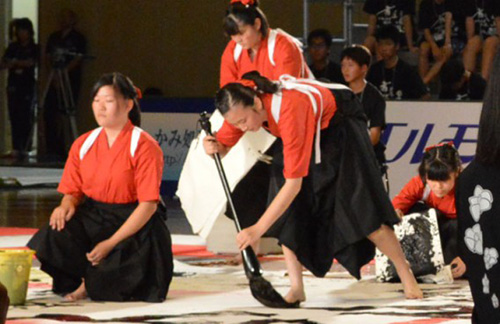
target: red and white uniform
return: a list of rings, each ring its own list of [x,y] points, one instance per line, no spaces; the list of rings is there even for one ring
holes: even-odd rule
[[[301,178],[307,176],[311,159],[316,130],[327,128],[331,119],[334,115],[337,108],[334,96],[330,90],[319,86],[311,85],[320,93],[310,92],[314,98],[317,107],[323,107],[315,113],[315,111],[310,95],[297,90],[283,90],[275,94],[265,94],[260,97],[267,112],[268,120],[268,125],[266,128],[275,136],[281,138],[283,142],[284,162],[284,169],[283,173],[285,178]],[[234,146],[242,136],[244,132],[225,121],[223,125],[216,135],[218,141],[229,147]],[[280,98],[279,107],[276,111],[276,98]]]
[[[420,176],[415,176],[408,182],[397,196],[393,199],[392,203],[395,209],[400,209],[405,215],[412,206],[421,201],[431,208],[435,208],[444,214],[447,218],[454,219],[456,218],[455,196],[455,187],[445,196],[441,198],[437,197],[430,189],[429,187],[424,184]]]
[[[300,43],[291,36],[280,30],[269,29],[268,36],[262,40],[259,48],[253,60],[250,58],[249,51],[244,49],[232,40],[228,44],[222,56],[221,62],[220,79],[220,88],[227,84],[241,79],[244,74],[251,71],[258,71],[261,75],[266,77],[271,80],[278,80],[281,75],[287,74],[299,78],[306,78],[313,77],[307,66],[300,47]]]
[[[163,153],[157,142],[147,133],[136,127],[129,121],[122,130],[110,149],[108,143],[106,133],[102,128],[98,128],[79,137],[72,145],[58,189],[59,192],[79,198],[84,195],[99,202],[120,204],[125,203],[152,201],[158,201],[163,168]]]

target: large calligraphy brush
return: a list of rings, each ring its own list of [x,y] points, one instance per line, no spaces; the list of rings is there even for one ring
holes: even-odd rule
[[[284,299],[273,287],[270,282],[263,278],[260,264],[251,246],[247,247],[241,251],[245,273],[248,279],[251,292],[254,298],[264,305],[269,307],[278,308],[295,308],[299,306],[299,302],[293,303],[287,303]],[[216,153],[213,155],[231,211],[234,217],[234,220],[237,231],[240,232],[241,228],[231,195],[231,191],[221,161],[220,154]],[[201,113],[199,122],[202,129],[208,134],[212,136],[211,125],[207,113]]]

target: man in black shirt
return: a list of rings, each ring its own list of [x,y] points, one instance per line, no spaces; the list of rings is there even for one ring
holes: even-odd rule
[[[385,99],[402,100],[412,100],[421,99],[426,100],[430,98],[428,91],[422,80],[416,70],[398,57],[399,43],[399,32],[395,26],[386,26],[377,32],[377,40],[378,46],[382,60],[372,65],[368,73],[367,80],[370,82],[381,92]]]
[[[341,83],[345,84],[339,65],[329,59],[332,40],[331,34],[325,29],[315,29],[308,36],[307,43],[308,41],[308,50],[312,61],[309,66],[316,79],[325,79],[330,82]]]
[[[477,55],[482,51],[481,74],[484,79],[488,80],[490,69],[499,44],[500,30],[500,0],[463,0],[463,5],[465,9],[466,19],[467,44],[463,54],[463,60],[466,71],[475,71]]]
[[[372,53],[376,53],[376,38],[375,36],[378,30],[386,26],[394,26],[398,29],[400,38],[399,43],[402,47],[407,48],[412,52],[416,53],[418,52],[418,48],[414,46],[413,15],[414,17],[416,5],[415,0],[366,0],[363,9],[369,15],[367,37],[365,40],[364,45],[368,47]]]
[[[441,72],[441,91],[439,97],[440,99],[449,100],[475,100],[479,101],[483,99],[484,94],[486,87],[486,81],[477,73],[465,70],[463,63],[458,60],[450,60],[443,68]]]
[[[385,145],[380,140],[382,132],[386,125],[385,120],[385,112],[386,104],[384,99],[378,90],[370,83],[365,80],[366,75],[371,62],[371,55],[368,49],[361,45],[354,45],[344,49],[341,54],[341,68],[344,78],[352,90],[360,100],[368,120],[368,126],[370,134],[370,138],[378,161],[382,167],[385,163]]]

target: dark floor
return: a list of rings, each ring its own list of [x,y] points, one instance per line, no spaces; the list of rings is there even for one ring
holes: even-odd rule
[[[50,188],[11,189],[0,188],[0,227],[22,227],[39,228],[48,222],[51,212],[59,203],[62,196],[57,192],[55,187]],[[192,234],[191,228],[177,200],[169,199],[165,199],[168,211],[168,217],[167,224],[172,234]]]

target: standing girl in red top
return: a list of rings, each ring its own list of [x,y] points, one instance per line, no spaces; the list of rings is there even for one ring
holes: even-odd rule
[[[287,79],[283,78],[279,86],[254,72],[243,76],[256,82],[243,81],[247,86],[237,83],[226,84],[216,95],[216,107],[226,120],[215,137],[210,136],[204,137],[204,148],[208,154],[219,153],[224,155],[246,131],[256,131],[263,127],[282,140],[283,150],[275,154],[271,179],[275,192],[271,193],[271,202],[256,224],[245,229],[237,235],[238,248],[243,249],[257,240],[265,233],[277,238],[282,246],[291,283],[291,289],[285,297],[285,301],[297,305],[306,299],[302,279],[302,264],[317,276],[325,276],[335,258],[356,278],[360,278],[360,267],[373,258],[376,244],[395,264],[403,283],[406,298],[421,298],[422,294],[406,261],[395,235],[388,225],[397,223],[398,219],[386,195],[372,147],[366,131],[367,127],[362,109],[351,91],[346,86],[338,86],[334,93],[314,81]]]
[[[246,72],[257,71],[262,75],[272,80],[278,80],[281,75],[285,74],[300,78],[312,77],[302,53],[300,42],[280,29],[270,29],[266,16],[258,6],[258,0],[232,0],[230,4],[223,22],[224,33],[232,38],[222,56],[220,74],[220,86],[222,87],[228,83],[238,81]],[[239,183],[233,192],[233,199],[236,204],[245,206],[244,210],[238,215],[243,228],[253,225],[264,211],[267,203],[267,193],[269,186],[269,177],[270,167],[266,163],[258,161],[243,179]],[[272,155],[273,150],[281,150],[282,143],[278,140],[264,154]],[[247,196],[256,197],[251,206],[247,202]],[[259,250],[258,241],[253,244],[255,252]],[[240,262],[239,254],[235,261]]]
[[[452,273],[455,278],[461,277],[465,272],[466,268],[460,257],[458,257],[457,242],[457,216],[455,204],[455,183],[458,176],[461,171],[461,163],[458,151],[454,148],[453,143],[444,143],[439,145],[427,148],[419,168],[419,175],[412,178],[405,186],[392,202],[398,216],[402,217],[406,214],[413,212],[417,212],[434,207],[438,212],[438,219],[439,229],[445,264],[452,264]]]
[[[251,71],[257,71],[262,75],[272,80],[278,80],[281,75],[288,74],[297,77],[311,77],[310,72],[303,56],[299,41],[279,29],[270,29],[266,16],[259,8],[257,0],[232,0],[223,22],[226,35],[230,36],[231,40],[226,47],[221,59],[220,82],[221,87],[228,83],[241,79],[242,75]]]
[[[94,300],[119,301],[140,300],[150,302],[162,302],[165,298],[172,278],[173,264],[170,235],[161,212],[157,210],[163,166],[163,154],[157,142],[149,135],[136,126],[140,121],[139,108],[137,100],[138,94],[131,80],[119,73],[105,74],[95,85],[92,94],[93,101],[92,105],[94,116],[100,127],[79,137],[72,145],[58,189],[64,195],[60,205],[52,212],[49,225],[38,232],[27,245],[34,250],[41,263],[41,269],[53,277],[53,289],[55,293],[66,294],[67,299],[76,300],[88,297]]]

